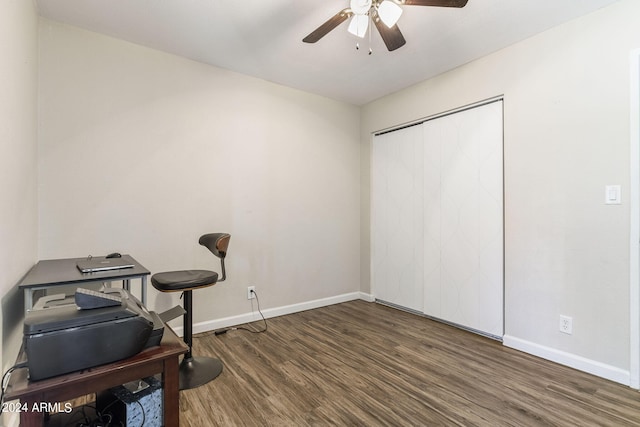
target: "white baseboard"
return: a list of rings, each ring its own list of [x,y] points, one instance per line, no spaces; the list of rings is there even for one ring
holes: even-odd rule
[[[534,355],[550,361],[576,369],[594,375],[628,386],[630,385],[630,372],[616,367],[592,360],[580,356],[537,344],[511,336],[505,335],[503,338],[503,344],[508,347]]]
[[[310,301],[279,307],[261,310],[265,318],[271,318],[331,305],[361,299],[371,303],[375,300],[372,295],[360,292],[354,292]],[[210,320],[193,324],[193,333],[201,333],[231,327],[260,320],[261,318],[257,310],[256,311],[235,316]],[[180,337],[183,333],[183,326],[172,328]]]
[[[528,341],[513,336],[503,335],[503,345],[569,367],[628,386],[631,385],[630,371],[622,369],[570,353],[565,352]],[[263,310],[264,318],[271,318],[359,299],[369,302],[375,302],[374,295],[361,292],[354,292],[336,296]],[[193,333],[199,333],[231,327],[260,320],[260,315],[257,311],[229,317],[200,322],[193,325]],[[172,328],[180,336],[183,332],[183,326]]]

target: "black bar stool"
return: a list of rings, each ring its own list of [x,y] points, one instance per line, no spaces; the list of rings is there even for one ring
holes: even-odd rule
[[[221,278],[216,272],[205,270],[187,270],[155,273],[151,278],[151,282],[156,289],[162,292],[183,292],[184,304],[183,302],[185,312],[183,316],[184,328],[183,338],[189,349],[182,361],[179,368],[179,386],[180,390],[195,388],[205,384],[214,379],[222,372],[223,366],[220,360],[208,357],[192,357],[192,290],[211,286],[226,279],[225,266],[224,262],[231,235],[224,233],[210,233],[200,237],[199,244],[208,248],[213,254],[221,259]]]

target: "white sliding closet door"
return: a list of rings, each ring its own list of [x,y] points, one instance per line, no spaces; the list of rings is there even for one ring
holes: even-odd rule
[[[425,183],[425,206],[424,314],[495,336],[503,337],[503,158],[502,102],[495,102],[432,120],[424,123]]]
[[[371,228],[372,258],[372,290],[376,299],[410,309],[496,337],[503,336],[503,164],[502,101],[491,103],[427,121],[420,124],[376,136],[373,141],[372,156],[372,224]]]
[[[423,223],[423,131],[421,126],[417,125],[377,136],[375,137],[372,152],[372,228],[371,240],[372,248],[372,285],[377,299],[422,312],[423,308],[423,241],[422,237]]]

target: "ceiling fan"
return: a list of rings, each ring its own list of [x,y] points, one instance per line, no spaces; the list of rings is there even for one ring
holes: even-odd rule
[[[350,7],[343,9],[320,26],[302,40],[307,43],[315,43],[343,22],[352,17],[348,28],[349,32],[361,38],[365,36],[370,20],[374,23],[384,42],[390,52],[403,46],[406,42],[401,32],[396,24],[402,12],[400,5],[429,6],[450,7],[461,8],[465,6],[468,0],[350,0]]]

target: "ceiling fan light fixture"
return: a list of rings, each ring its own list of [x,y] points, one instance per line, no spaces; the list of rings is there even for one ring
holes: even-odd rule
[[[396,24],[400,17],[402,13],[402,8],[392,1],[388,0],[384,0],[378,7],[377,11],[380,18],[385,25],[390,28]]]
[[[352,17],[348,29],[349,33],[361,38],[364,38],[368,28],[369,18],[367,15],[357,15],[357,14]]]

